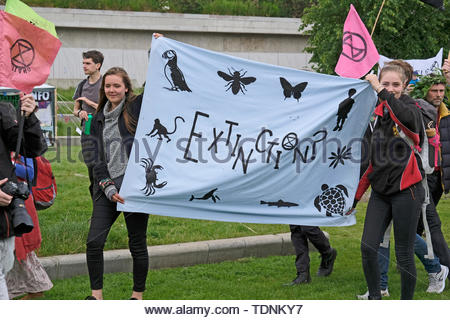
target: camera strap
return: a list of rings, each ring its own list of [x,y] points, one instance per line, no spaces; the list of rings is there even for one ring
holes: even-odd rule
[[[18,130],[18,135],[16,145],[15,154],[13,164],[13,168],[12,173],[16,172],[15,171],[15,165],[19,157],[20,150],[23,138],[23,130],[24,126],[25,116],[21,110],[21,102],[19,99],[19,102],[18,122],[19,129]]]

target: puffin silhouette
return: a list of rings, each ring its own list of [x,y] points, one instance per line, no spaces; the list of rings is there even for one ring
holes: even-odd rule
[[[169,59],[164,68],[165,76],[171,85],[173,87],[167,89],[173,91],[180,91],[178,90],[192,92],[186,83],[184,76],[182,72],[177,65],[177,56],[175,50],[167,50],[162,54],[162,58]]]

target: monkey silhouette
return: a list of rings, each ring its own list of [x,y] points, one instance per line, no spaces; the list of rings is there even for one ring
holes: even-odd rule
[[[168,60],[164,68],[164,73],[167,80],[168,80],[172,87],[167,89],[173,91],[180,91],[178,90],[192,92],[186,83],[184,76],[182,72],[179,68],[177,64],[177,56],[175,50],[166,50],[162,55],[163,58]]]
[[[337,122],[335,127],[332,131],[341,131],[343,127],[343,125],[355,101],[351,98],[356,92],[355,88],[351,88],[348,92],[348,97],[339,104],[337,115]]]
[[[181,119],[183,123],[184,122],[186,121],[180,116],[176,116],[174,120],[174,124],[175,128],[172,132],[168,132],[167,128],[163,125],[161,123],[159,119],[158,118],[154,120],[154,125],[152,131],[149,133],[145,135],[153,137],[157,135],[159,140],[163,140],[163,135],[167,140],[167,142],[171,141],[171,140],[168,135],[172,134],[176,131],[177,127],[176,119]]]

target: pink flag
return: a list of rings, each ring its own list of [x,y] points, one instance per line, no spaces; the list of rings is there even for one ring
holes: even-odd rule
[[[342,77],[359,78],[366,74],[379,60],[379,54],[365,26],[361,20],[353,5],[351,3],[349,12],[344,25],[343,44],[342,43],[343,48],[337,64],[335,68],[335,72]]]
[[[58,52],[61,45],[61,41],[48,32],[16,16],[0,10],[0,86],[11,87],[29,93],[32,91],[35,86],[45,83],[49,75],[51,66]]]

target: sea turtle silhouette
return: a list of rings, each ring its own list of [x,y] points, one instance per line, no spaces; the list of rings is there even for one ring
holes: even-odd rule
[[[332,216],[332,214],[338,214],[343,215],[345,207],[345,202],[344,193],[348,198],[348,192],[346,187],[342,185],[337,185],[334,187],[330,187],[326,184],[322,184],[321,188],[323,192],[315,198],[314,203],[315,207],[317,208],[320,213],[322,206],[326,211],[326,216]]]

